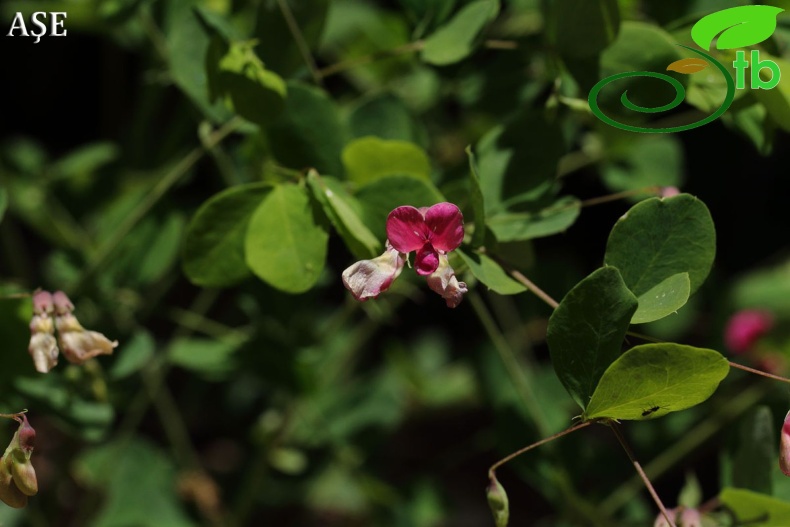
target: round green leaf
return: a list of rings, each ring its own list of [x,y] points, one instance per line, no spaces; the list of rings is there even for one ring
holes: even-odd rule
[[[462,259],[468,266],[472,274],[482,283],[490,289],[499,294],[508,295],[521,293],[528,290],[527,288],[513,279],[503,270],[501,266],[488,256],[478,253],[468,253],[458,250],[457,252]]]
[[[631,320],[633,324],[645,323],[655,321],[674,313],[688,302],[690,291],[690,282],[688,273],[679,273],[671,276],[638,297],[639,305]]]
[[[435,65],[448,65],[462,60],[472,53],[478,36],[488,23],[494,19],[499,12],[500,5],[498,0],[478,0],[463,7],[448,23],[444,25],[426,39],[422,52],[422,60]]]
[[[431,170],[430,162],[426,153],[415,144],[398,140],[385,140],[370,136],[351,141],[342,152],[342,159],[349,179],[361,185],[389,175],[404,174],[429,179]]]
[[[250,219],[264,198],[273,188],[268,184],[256,183],[230,188],[214,196],[201,206],[188,226],[182,255],[184,272],[193,283],[206,287],[223,287],[232,285],[248,276],[249,272],[244,255],[244,239]]]
[[[554,368],[562,383],[577,403],[584,409],[587,404],[604,372],[620,354],[621,347],[632,316],[637,308],[637,300],[626,286],[617,268],[605,267],[597,270],[576,285],[563,299],[550,317],[547,333],[547,339]]]
[[[744,489],[730,488],[725,488],[721,493],[719,498],[721,503],[729,508],[740,522],[761,527],[787,527],[790,516],[790,504],[786,501],[763,494]]]
[[[282,185],[273,189],[254,212],[247,229],[245,241],[246,262],[255,275],[274,287],[288,293],[301,293],[310,289],[317,281],[325,264],[327,250],[328,234],[317,218],[306,190],[294,185]]]
[[[671,343],[641,345],[630,349],[608,367],[599,382],[585,412],[585,419],[607,418],[629,420],[650,419],[697,405],[710,397],[729,371],[728,361],[719,353],[713,350]]]
[[[716,243],[714,226],[709,211],[702,201],[686,193],[670,198],[652,198],[636,204],[616,223],[609,236],[604,262],[619,269],[627,286],[639,297],[673,275],[688,272],[690,281],[690,294],[697,290],[707,276],[714,260]]]

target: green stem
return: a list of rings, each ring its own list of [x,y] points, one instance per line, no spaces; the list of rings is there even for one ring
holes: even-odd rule
[[[277,4],[292,35],[299,51],[303,58],[316,84],[322,85],[322,77],[319,71],[316,63],[311,53],[308,45],[286,0],[277,0]]]

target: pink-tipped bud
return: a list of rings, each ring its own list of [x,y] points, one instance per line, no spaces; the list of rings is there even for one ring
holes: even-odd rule
[[[17,431],[18,437],[18,447],[24,452],[28,454],[34,449],[35,443],[36,433],[32,426],[29,423],[25,414],[21,414],[20,419],[20,425]]]
[[[58,314],[62,314],[69,313],[74,310],[74,306],[68,297],[64,292],[60,291],[56,291],[52,296],[55,312]]]
[[[659,196],[663,198],[667,198],[676,196],[680,194],[680,190],[674,186],[668,186],[666,187],[662,187],[659,192]]]
[[[686,508],[681,513],[678,527],[702,527],[702,518],[700,512],[695,508]]]
[[[436,271],[426,278],[429,287],[445,299],[447,307],[454,308],[458,306],[463,299],[463,295],[468,291],[466,284],[457,280],[453,269],[449,264],[448,257],[444,254],[439,254],[439,263]]]
[[[507,495],[504,488],[498,481],[495,476],[491,475],[488,486],[486,490],[486,495],[488,503],[494,517],[496,527],[507,527],[509,519],[509,503]]]
[[[728,348],[734,353],[739,354],[744,353],[750,350],[756,341],[773,327],[773,316],[768,312],[760,310],[744,310],[737,313],[730,318],[725,329],[725,342]]]
[[[790,476],[790,412],[787,412],[781,431],[780,442],[780,453],[779,464],[782,471],[786,476]]]
[[[659,512],[654,522],[654,527],[670,527],[671,525],[667,519],[662,512]],[[667,513],[674,523],[677,521],[677,515],[678,509],[667,509]]]
[[[54,309],[52,294],[47,291],[37,291],[33,296],[33,308],[34,314],[38,315],[51,314]]]

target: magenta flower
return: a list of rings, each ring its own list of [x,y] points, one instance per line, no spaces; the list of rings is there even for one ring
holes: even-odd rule
[[[393,247],[402,253],[409,253],[416,250],[415,269],[419,275],[430,275],[436,271],[439,266],[439,256],[455,249],[462,243],[464,233],[462,213],[456,205],[444,202],[429,207],[418,209],[411,206],[402,206],[395,209],[387,217],[386,230],[389,241]]]
[[[790,476],[790,411],[785,417],[780,436],[780,455],[779,464],[782,471],[786,476]]]
[[[395,209],[389,214],[386,225],[388,237],[385,253],[375,259],[358,261],[342,273],[343,284],[359,302],[374,298],[388,289],[401,272],[410,252],[416,250],[415,267],[418,274],[426,276],[429,287],[444,298],[448,307],[458,307],[468,289],[466,283],[458,281],[448,260],[447,253],[457,248],[462,242],[464,233],[462,213],[456,205],[446,202],[419,209],[411,206],[402,206]]]
[[[773,318],[771,314],[765,311],[757,310],[744,310],[737,313],[731,317],[726,326],[724,339],[727,346],[733,353],[739,354],[744,353],[750,350],[756,341],[773,327]]]

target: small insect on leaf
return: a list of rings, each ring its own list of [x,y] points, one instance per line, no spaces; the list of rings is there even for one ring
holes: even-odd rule
[[[667,71],[675,71],[682,74],[690,74],[698,72],[706,68],[710,65],[706,60],[699,58],[686,58],[674,62],[667,66]]]
[[[658,406],[654,406],[652,407],[644,410],[641,415],[644,417],[646,417],[652,414],[660,409],[660,407]]]

